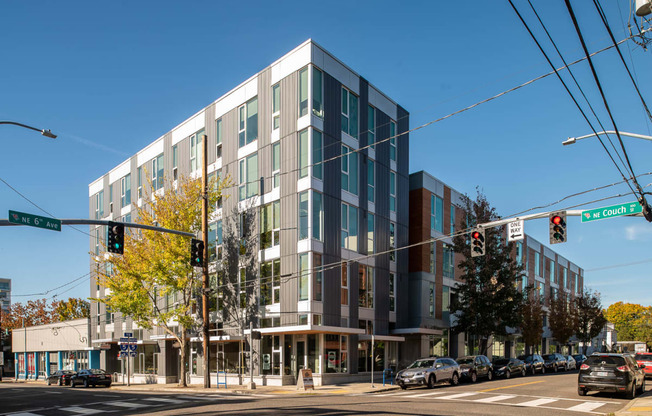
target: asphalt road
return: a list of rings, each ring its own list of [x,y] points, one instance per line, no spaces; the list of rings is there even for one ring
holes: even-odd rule
[[[77,389],[28,383],[24,384],[0,383],[0,416],[65,416],[110,413],[114,415],[204,415],[223,414],[246,415],[412,415],[530,415],[569,415],[608,414],[623,408],[629,401],[620,396],[601,393],[590,393],[585,397],[577,396],[577,372],[566,373],[539,375],[453,386],[442,384],[433,389],[415,388],[374,393],[346,394],[303,394],[292,392],[285,394],[257,392],[249,396],[227,392],[215,393],[159,393],[152,391],[127,391],[102,388]]]

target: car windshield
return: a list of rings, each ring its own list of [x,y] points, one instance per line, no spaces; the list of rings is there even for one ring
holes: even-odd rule
[[[435,360],[433,359],[425,359],[423,360],[417,360],[411,364],[406,368],[410,369],[415,368],[419,368],[432,367],[434,364]]]
[[[546,354],[548,355],[544,355],[541,357],[545,360],[551,360],[555,358],[556,357],[552,354]]]
[[[533,357],[531,356],[518,356],[518,359],[525,361],[527,363],[529,363],[533,361]]]
[[[88,373],[95,374],[105,374],[105,372],[104,370],[96,369],[92,369],[88,370],[90,372]]]
[[[461,357],[456,360],[460,365],[467,364],[473,364],[474,362],[474,357]]]
[[[625,359],[619,356],[590,356],[584,363],[590,366],[621,366],[626,364]]]
[[[652,361],[652,354],[636,354],[634,358],[638,361]]]
[[[572,357],[576,360],[580,360],[582,359],[582,355],[575,355]]]
[[[75,374],[75,371],[69,370],[65,370],[60,372],[62,373],[60,374]]]
[[[510,360],[508,359],[500,359],[493,361],[494,364],[499,366],[503,366],[508,364]]]

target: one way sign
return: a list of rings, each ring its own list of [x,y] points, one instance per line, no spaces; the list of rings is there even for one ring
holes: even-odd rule
[[[508,224],[508,241],[518,241],[524,239],[524,220],[519,220],[517,221],[513,221]]]

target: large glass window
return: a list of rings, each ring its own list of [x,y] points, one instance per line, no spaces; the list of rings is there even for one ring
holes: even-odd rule
[[[370,105],[368,107],[368,115],[367,120],[368,118],[367,131],[368,145],[375,149],[375,135],[376,129],[375,124],[376,126],[375,119],[375,108]]]
[[[390,187],[389,196],[389,205],[390,211],[395,212],[396,212],[396,173],[392,171],[390,171],[389,182]]]
[[[430,260],[429,264],[430,264],[429,270],[431,274],[435,274],[436,258],[436,242],[431,242],[429,246],[429,254]]]
[[[557,274],[556,276],[555,269],[555,264],[554,260],[550,259],[549,260],[549,278],[551,282],[558,283]]]
[[[442,289],[442,319],[447,323],[449,322],[450,312],[450,288],[447,286],[443,286]]]
[[[131,176],[132,175],[128,174],[121,179],[121,207],[125,207],[131,204]]]
[[[299,176],[301,178],[306,177],[309,172],[309,133],[308,128],[299,132],[299,159],[298,157],[300,171]]]
[[[104,191],[102,190],[96,194],[96,210],[95,217],[96,219],[100,219],[104,217]]]
[[[434,318],[435,314],[435,284],[431,282],[430,284],[429,282],[429,316]]]
[[[390,249],[389,257],[390,261],[396,261],[396,224],[390,221],[389,226],[390,226],[389,233],[389,251]]]
[[[258,194],[258,187],[259,183],[258,179],[258,171],[257,152],[244,158],[239,161],[239,199],[240,201]]]
[[[355,138],[358,138],[358,97],[342,86],[342,103],[341,126],[341,130],[346,133]]]
[[[273,184],[273,188],[278,188],[280,185],[280,165],[281,161],[280,150],[280,142],[275,142],[277,143],[272,144],[272,168]]]
[[[312,207],[312,237],[317,240],[322,241],[322,232],[324,220],[323,215],[323,211],[322,194],[314,191],[312,193],[313,198]]]
[[[431,229],[443,233],[443,199],[438,196],[431,194]]]
[[[455,231],[455,205],[451,204],[450,207],[450,234],[453,235]]]
[[[272,126],[273,130],[279,129],[280,125],[280,84],[276,83],[272,88]]]
[[[172,148],[172,155],[173,175],[173,179],[175,182],[178,178],[178,145],[174,145]]]
[[[190,157],[191,173],[201,169],[202,147],[202,142],[203,130],[193,134],[190,138]]]
[[[359,307],[372,308],[374,307],[374,268],[369,266],[363,265],[359,265],[359,276],[358,282],[359,290],[358,305]]]
[[[323,166],[322,133],[316,130],[312,130],[312,176],[318,179],[323,179]]]
[[[341,169],[342,173],[341,178],[341,182],[342,189],[351,193],[357,195],[358,191],[358,156],[357,152],[354,152],[352,148],[342,145],[342,150]]]
[[[534,261],[535,265],[534,266],[535,276],[539,277],[541,276],[540,269],[540,254],[539,252],[535,252],[534,255]]]
[[[160,156],[155,157],[152,161],[152,185],[154,190],[162,189],[164,185],[164,163],[163,154],[158,155]]]
[[[389,276],[389,310],[393,312],[395,311],[395,301],[396,275],[390,271]]]
[[[222,259],[222,249],[223,239],[222,220],[217,220],[219,221],[209,224],[208,237],[208,244],[209,262],[211,262]]]
[[[304,191],[299,194],[299,229],[298,236],[299,240],[306,239],[309,237],[309,230],[308,232],[309,224],[309,191]]]
[[[280,201],[275,201],[265,205],[261,209],[261,230],[260,243],[263,250],[280,244]]]
[[[322,301],[323,287],[323,271],[321,267],[322,265],[322,258],[321,254],[315,253],[313,255],[313,266],[312,264],[313,272],[313,301]]]
[[[223,136],[222,123],[222,119],[218,119],[217,121],[216,119],[216,159],[218,159],[222,157],[222,142]]]
[[[348,289],[349,291],[348,272],[348,262],[342,262],[341,265],[341,305],[349,305],[349,294]]]
[[[452,279],[454,278],[454,266],[455,268],[454,259],[454,252],[452,246],[447,244],[443,244],[443,276]]]
[[[322,372],[329,373],[347,373],[347,363],[348,351],[347,336],[335,334],[324,334],[324,358],[325,368]]]
[[[142,184],[143,186],[142,175],[142,167],[138,167],[137,172],[137,184],[138,188],[137,189],[138,199],[141,199],[143,195]]]
[[[396,122],[392,120],[390,120],[390,138],[389,142],[390,146],[390,160],[395,161],[397,160],[397,154],[396,137],[397,131],[396,126]]]
[[[308,253],[303,253],[299,255],[299,299],[300,301],[309,299],[309,282],[310,274],[309,261],[309,257]]]
[[[239,117],[238,131],[239,143],[239,147],[242,147],[256,140],[258,132],[258,114],[257,97],[255,97],[242,106],[240,106],[238,111]]]
[[[260,299],[261,305],[268,305],[275,304],[280,302],[280,280],[281,262],[280,258],[275,260],[261,263],[260,270],[260,292],[261,290]]]
[[[368,183],[367,191],[368,201],[375,202],[375,161],[371,159],[368,159],[367,167],[368,165],[367,174],[367,185]]]
[[[561,270],[563,281],[562,283],[564,288],[569,288],[569,283],[567,274],[568,270],[567,268],[562,267]]]
[[[342,202],[341,215],[341,247],[354,251],[357,251],[358,223],[358,212],[357,208]]]
[[[367,216],[367,254],[373,254],[375,251],[375,217],[373,213],[368,213]]]
[[[308,114],[309,96],[309,77],[308,66],[299,71],[299,117],[301,117]]]
[[[323,117],[323,75],[321,71],[313,66],[312,92],[313,96],[312,98],[313,104],[313,114],[319,117]]]

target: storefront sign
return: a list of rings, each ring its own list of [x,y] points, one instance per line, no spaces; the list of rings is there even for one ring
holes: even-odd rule
[[[314,390],[314,384],[312,374],[312,369],[301,369],[299,375],[297,386],[297,391],[303,387],[304,391],[310,389]]]

